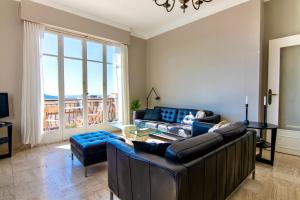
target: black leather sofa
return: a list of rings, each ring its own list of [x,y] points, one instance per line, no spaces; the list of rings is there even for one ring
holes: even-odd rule
[[[253,179],[255,175],[255,140],[256,132],[252,130],[246,131],[245,127],[241,124],[234,124],[234,125],[221,129],[213,133],[209,133],[183,140],[175,143],[168,147],[164,157],[159,156],[136,150],[132,147],[121,141],[115,140],[107,143],[108,168],[108,182],[111,193],[111,200],[114,194],[122,200],[222,200],[227,198],[242,182],[246,178],[252,173]]]
[[[198,110],[192,109],[176,108],[166,107],[155,107],[154,109],[160,109],[160,120],[156,121],[150,120],[144,120],[144,116],[147,110],[139,110],[134,113],[134,124],[138,127],[143,128],[147,128],[156,129],[163,132],[185,138],[196,136],[205,133],[199,126],[203,126],[202,123],[216,124],[220,122],[220,115],[216,115],[211,111],[203,110],[206,115],[204,118],[195,120],[192,125],[186,125],[181,123],[184,117],[190,113],[191,113],[195,116]]]

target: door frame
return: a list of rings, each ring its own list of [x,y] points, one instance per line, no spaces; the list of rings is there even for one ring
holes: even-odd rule
[[[101,40],[96,38],[88,37],[83,37],[79,35],[75,34],[66,33],[51,29],[47,29],[46,32],[52,33],[57,35],[58,49],[58,57],[57,55],[58,63],[58,85],[59,97],[58,101],[59,107],[59,129],[55,130],[47,131],[43,131],[41,139],[41,144],[45,144],[57,142],[62,141],[69,139],[72,135],[80,133],[91,132],[101,130],[112,131],[116,131],[110,124],[119,123],[121,122],[108,122],[107,115],[105,114],[103,116],[103,122],[99,124],[93,125],[88,124],[87,97],[88,88],[87,65],[87,42],[89,41],[97,43],[103,45],[102,54],[103,59],[102,63],[103,69],[102,73],[103,95],[103,113],[106,113],[107,109],[107,64],[107,46],[112,46],[119,47],[121,46],[117,43]],[[65,124],[65,80],[64,73],[65,75],[64,64],[64,37],[67,37],[76,39],[81,40],[82,46],[82,90],[83,98],[82,102],[83,106],[83,119],[84,123],[82,127],[66,129]]]
[[[279,97],[280,91],[280,79],[281,49],[287,47],[300,46],[300,34],[294,35],[277,39],[271,40],[270,39],[269,44],[268,79],[268,89],[272,89],[273,93],[278,94],[272,98],[272,104],[268,106],[268,114],[267,118],[268,122],[277,125],[279,124],[279,105],[280,101]],[[285,129],[278,129],[278,138],[276,146],[276,150],[279,152],[291,154],[300,156],[300,148],[296,146],[299,141],[300,143],[300,131],[293,131]]]

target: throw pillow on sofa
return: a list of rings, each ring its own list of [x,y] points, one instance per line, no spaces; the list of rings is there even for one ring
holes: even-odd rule
[[[228,122],[224,120],[225,121],[222,121],[219,123],[215,125],[211,128],[210,128],[208,132],[214,132],[219,129],[224,128],[232,124]]]
[[[195,116],[195,119],[204,119],[202,118],[206,117],[206,113],[203,111],[198,111]]]
[[[190,112],[189,115],[187,115],[183,118],[182,123],[186,125],[191,125],[193,122],[195,118],[193,114]]]
[[[224,127],[220,128],[214,131],[215,132],[223,136],[224,140],[226,141],[230,141],[246,133],[247,130],[245,126],[242,122],[236,122]]]
[[[136,141],[132,141],[133,145],[134,145],[134,149],[137,150],[143,151],[148,153],[160,156],[164,156],[166,149],[173,143],[162,143],[146,142]]]
[[[146,111],[143,119],[146,120],[155,121],[159,121],[161,117],[160,114],[160,109],[147,109]]]

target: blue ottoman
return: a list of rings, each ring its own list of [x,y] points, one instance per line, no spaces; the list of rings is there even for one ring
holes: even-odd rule
[[[87,178],[87,167],[90,165],[105,161],[107,160],[106,149],[106,145],[107,141],[118,139],[125,141],[120,137],[104,131],[97,131],[99,132],[94,132],[76,135],[71,137],[70,140],[72,156],[72,161],[73,159],[73,155],[75,155],[85,168],[85,175]]]

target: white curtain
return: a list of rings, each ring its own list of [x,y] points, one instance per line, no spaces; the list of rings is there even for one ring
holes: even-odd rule
[[[122,121],[125,125],[130,123],[130,116],[129,89],[129,84],[128,65],[128,49],[127,45],[121,45],[121,70],[122,88]]]
[[[29,144],[33,147],[39,143],[41,139],[42,130],[43,126],[43,99],[42,74],[42,67],[41,63],[42,53],[42,41],[44,33],[45,27],[42,25],[30,22],[24,21],[24,27],[23,50],[23,69],[22,92],[22,99],[21,128],[22,140],[23,144]]]

